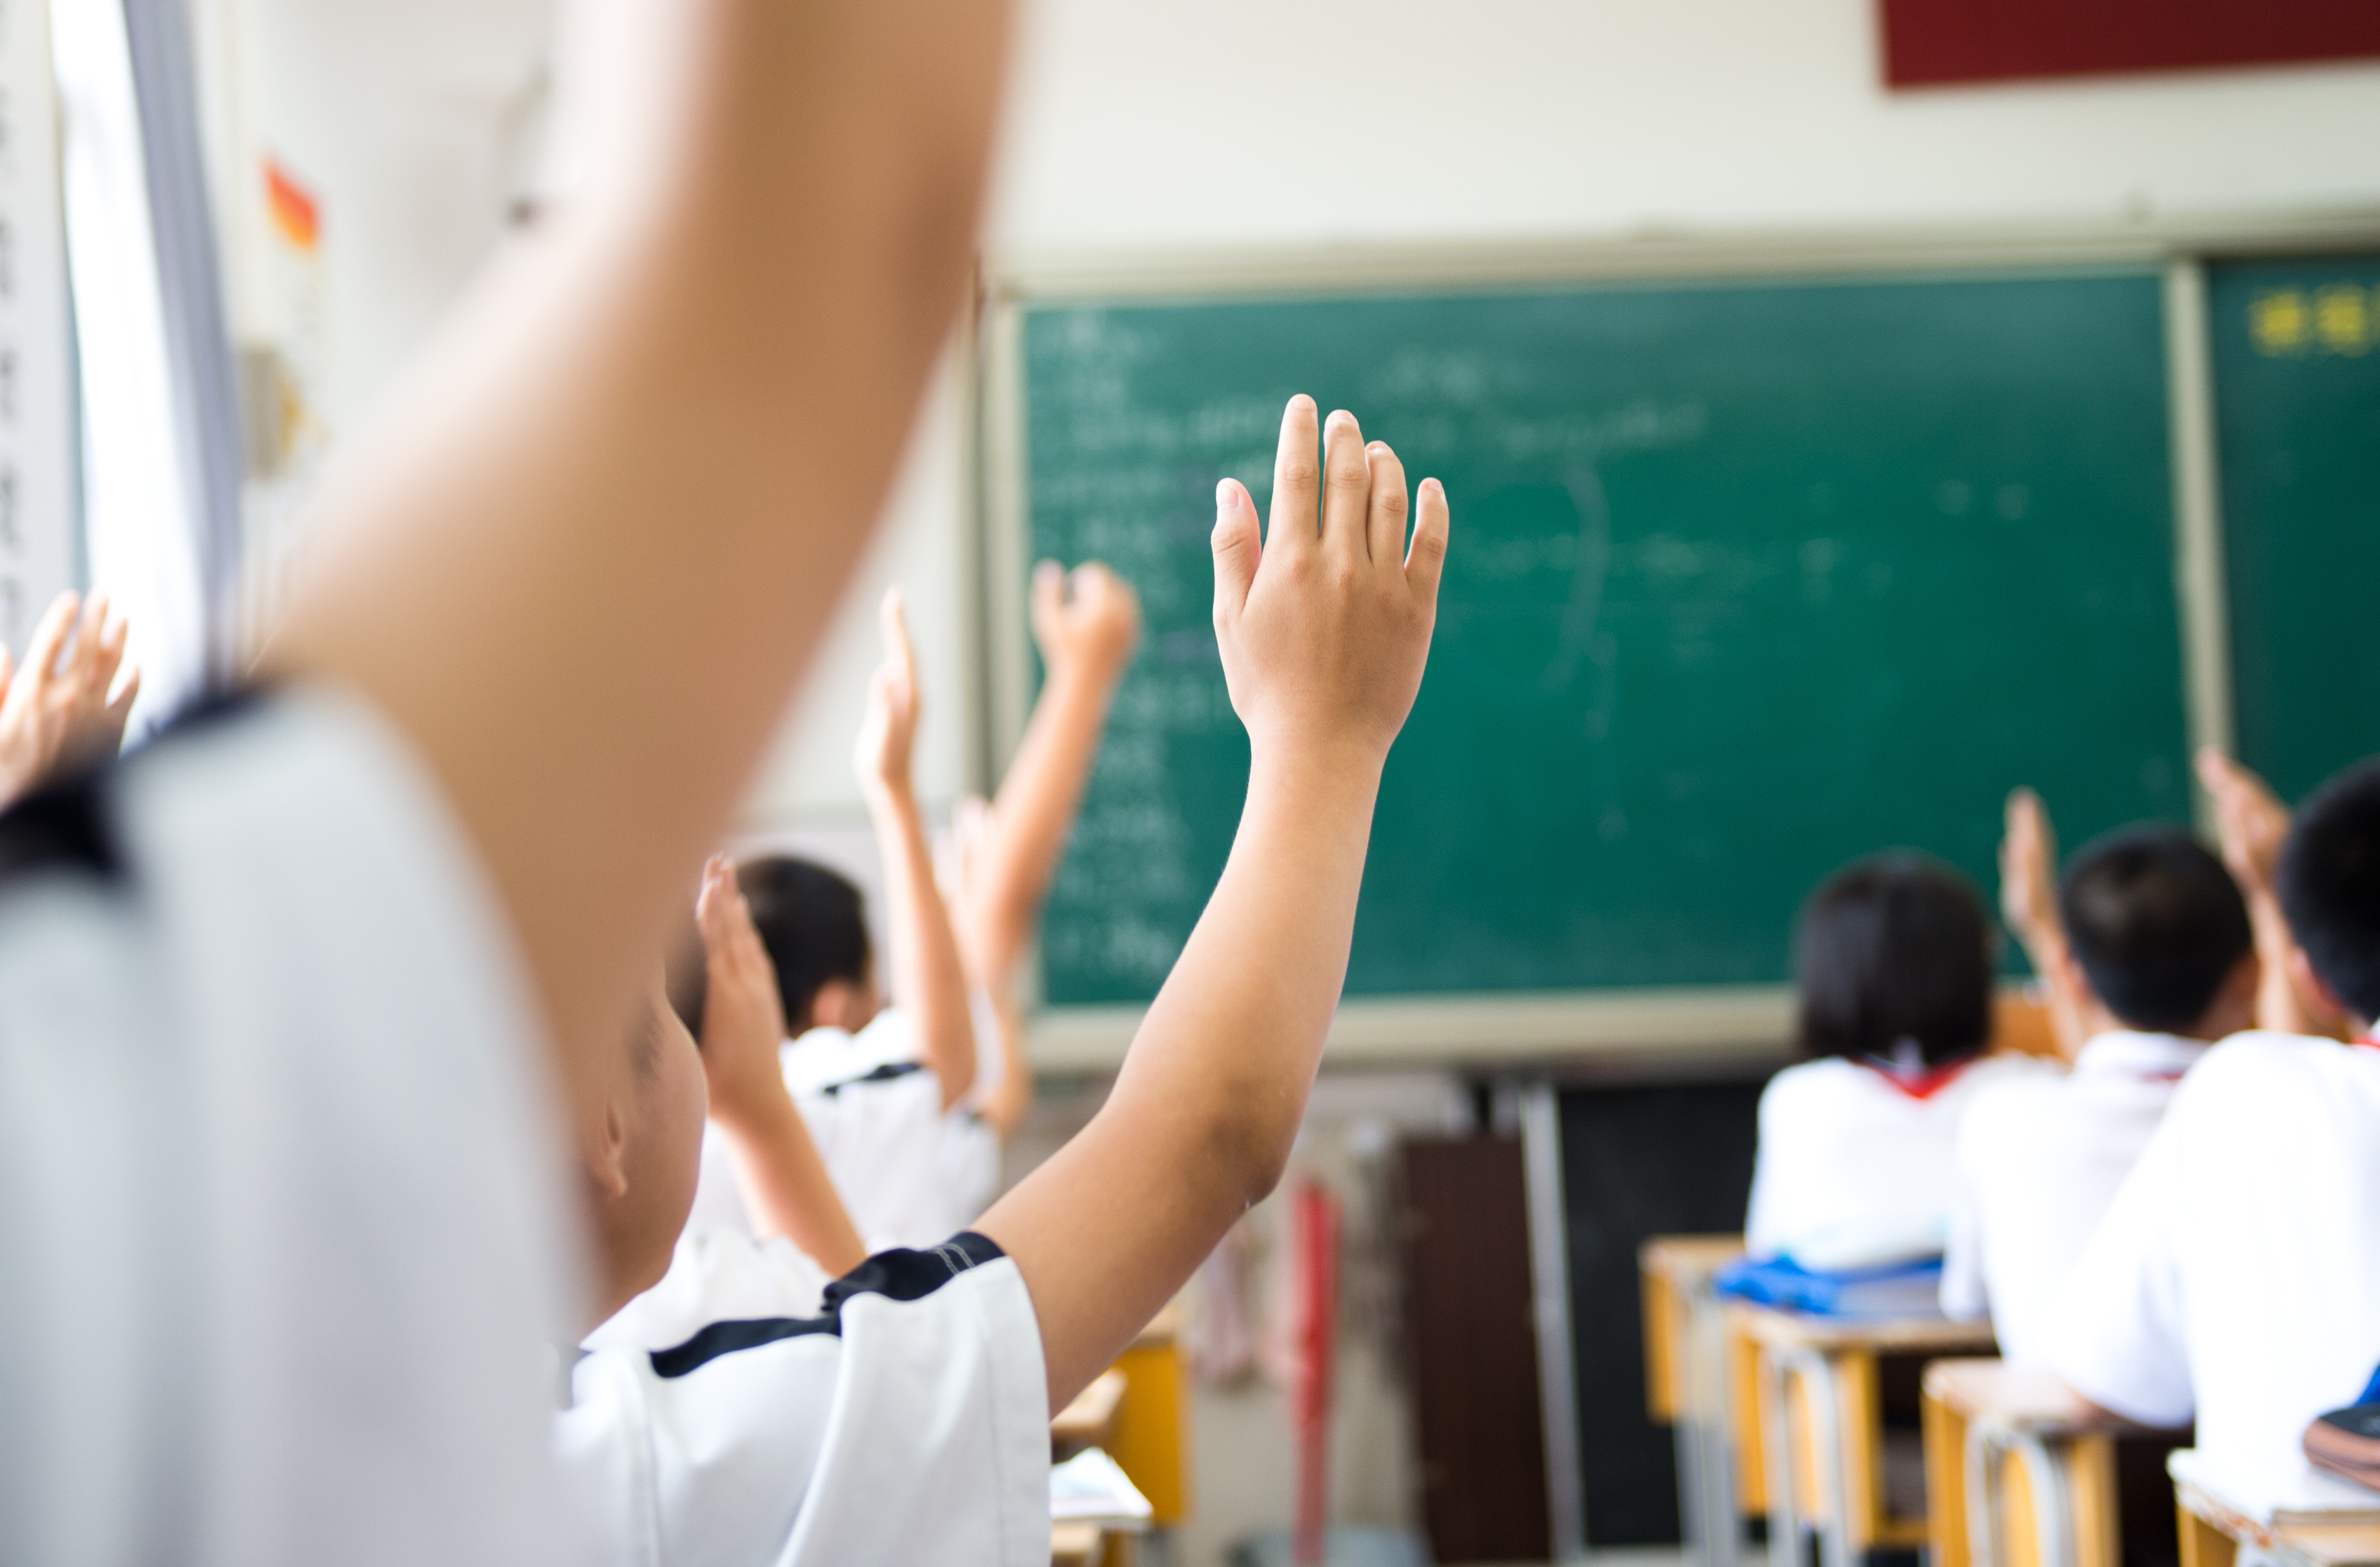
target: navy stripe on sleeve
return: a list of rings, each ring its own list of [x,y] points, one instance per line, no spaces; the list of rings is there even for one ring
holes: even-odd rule
[[[814,1091],[826,1097],[837,1097],[846,1087],[897,1080],[924,1070],[922,1063],[913,1060],[882,1063],[865,1074],[826,1085]]]
[[[900,1302],[921,1299],[974,1267],[998,1259],[1004,1255],[996,1243],[975,1232],[965,1232],[926,1251],[895,1249],[878,1254],[827,1287],[823,1296],[824,1314],[819,1317],[720,1321],[708,1325],[680,1346],[650,1354],[655,1374],[666,1379],[683,1377],[724,1354],[804,1336],[840,1333],[842,1306],[855,1295],[874,1293]]]

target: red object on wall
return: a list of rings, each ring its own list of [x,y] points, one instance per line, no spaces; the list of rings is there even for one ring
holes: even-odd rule
[[[1337,1199],[1320,1184],[1305,1181],[1293,1193],[1292,1213],[1299,1314],[1300,1375],[1293,1402],[1300,1460],[1299,1481],[1292,1560],[1299,1567],[1322,1567],[1328,1554],[1330,1419],[1335,1345],[1339,1207]]]
[[[1901,88],[2107,73],[2154,71],[2380,57],[2380,5],[2371,0],[1878,0],[1887,84]]]

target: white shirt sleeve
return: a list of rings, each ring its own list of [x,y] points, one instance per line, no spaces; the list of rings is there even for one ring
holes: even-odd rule
[[[2041,1312],[2040,1335],[2047,1364],[2071,1387],[2103,1407],[2150,1427],[2178,1427],[2192,1421],[2194,1406],[2178,1255],[2180,1196],[2184,1192],[2181,1123],[2169,1115],[2150,1140],[2076,1264]]]
[[[0,1409],[19,1437],[0,1470],[0,1561],[140,1561],[160,1552],[222,1567],[552,1561],[564,1542],[546,1433],[552,1394],[548,1351],[576,1310],[560,1169],[537,1032],[507,929],[435,786],[369,711],[320,691],[236,706],[183,726],[121,765],[0,817]]]
[[[676,1348],[647,1354],[614,1349],[587,1354],[574,1371],[574,1404],[557,1418],[556,1441],[577,1507],[600,1528],[599,1561],[622,1567],[795,1567],[873,1561],[1042,1567],[1049,1554],[1049,1414],[1038,1326],[1021,1274],[984,1236],[965,1234],[931,1250],[883,1252],[829,1288],[819,1317],[716,1322]]]

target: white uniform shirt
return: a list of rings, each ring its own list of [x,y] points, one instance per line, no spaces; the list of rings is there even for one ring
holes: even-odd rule
[[[829,1278],[814,1261],[783,1237],[757,1238],[731,1229],[697,1230],[690,1224],[676,1245],[669,1269],[661,1283],[638,1295],[581,1342],[586,1348],[664,1349],[682,1343],[714,1320],[818,1316]]]
[[[945,1109],[940,1077],[920,1061],[914,1022],[898,1007],[888,1007],[856,1034],[834,1027],[813,1028],[783,1047],[782,1060],[787,1086],[848,1212],[868,1250],[922,1246],[944,1241],[980,1216],[998,1174],[999,1137],[975,1111],[971,1096]],[[706,1135],[700,1180],[686,1230],[753,1231],[722,1136],[713,1128]]]
[[[1755,1170],[1746,1222],[1746,1247],[1755,1257],[1789,1256],[1804,1267],[1823,1270],[1858,1269],[1939,1255],[1945,1243],[1955,1181],[1955,1139],[1960,1120],[1976,1090],[1997,1078],[2044,1070],[2036,1064],[2008,1057],[1975,1061],[1925,1095],[1914,1094],[1880,1069],[1840,1058],[1823,1058],[1789,1067],[1772,1078],[1760,1098]]]
[[[788,1567],[883,1563],[912,1567],[1045,1567],[1050,1553],[1049,1408],[1037,1320],[1017,1268],[983,1236],[965,1233],[932,1251],[882,1253],[830,1287],[820,1316],[716,1321],[682,1344],[658,1353],[613,1347],[587,1353],[573,1369],[573,1405],[557,1417],[556,1441],[575,1504],[596,1529],[605,1567]]]
[[[223,711],[184,727],[117,768],[0,819],[0,1561],[318,1567],[320,1563],[537,1563],[566,1554],[550,1455],[551,1351],[571,1313],[567,1217],[538,1034],[507,929],[444,803],[393,735],[358,705],[304,691]]]
[[[2299,1438],[2315,1415],[2353,1402],[2380,1361],[2380,1050],[2273,1033],[2245,1033],[2212,1048],[2180,1083],[2156,1132],[2045,1315],[2041,1341],[2048,1366],[2093,1402],[2148,1425],[2179,1426],[2195,1417],[2197,1447],[2251,1485],[2282,1484],[2303,1469]]]
[[[2003,1358],[2030,1366],[2041,1363],[2039,1313],[2077,1258],[2155,1130],[2182,1075],[2210,1048],[2205,1043],[2168,1035],[2121,1031],[2096,1036],[2079,1053],[2070,1073],[2006,1074],[1974,1091],[1957,1139],[1958,1186],[1944,1263],[1940,1302],[1946,1314],[1961,1319],[1992,1318]]]

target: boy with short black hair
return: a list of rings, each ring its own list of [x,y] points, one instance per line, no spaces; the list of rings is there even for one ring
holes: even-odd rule
[[[2119,831],[2079,851],[2053,893],[2055,851],[2045,809],[2030,789],[2012,793],[2002,856],[2004,908],[2040,976],[2058,993],[2058,1012],[2080,1035],[2070,1074],[2014,1074],[1982,1089],[1969,1108],[1957,1143],[1958,1184],[1941,1291],[1943,1310],[1956,1318],[1991,1318],[2006,1359],[2038,1363],[2041,1309],[2074,1263],[2160,1121],[2178,1081],[2213,1042],[2252,1024],[2259,973],[2245,900],[2223,862],[2181,830],[2152,826]]]
[[[2079,1260],[2043,1313],[2044,1359],[2087,1399],[2146,1425],[2195,1424],[2199,1448],[2251,1488],[2289,1487],[2306,1472],[2299,1437],[2316,1414],[2354,1400],[2380,1354],[2380,1049],[2298,1035],[2256,1031],[2211,1049],[2176,1089],[2165,1117]],[[2279,856],[2277,897],[2297,942],[2286,960],[2312,998],[2347,1013],[2360,1036],[2380,1014],[2380,759],[2361,764],[2327,783],[2304,807]]]

